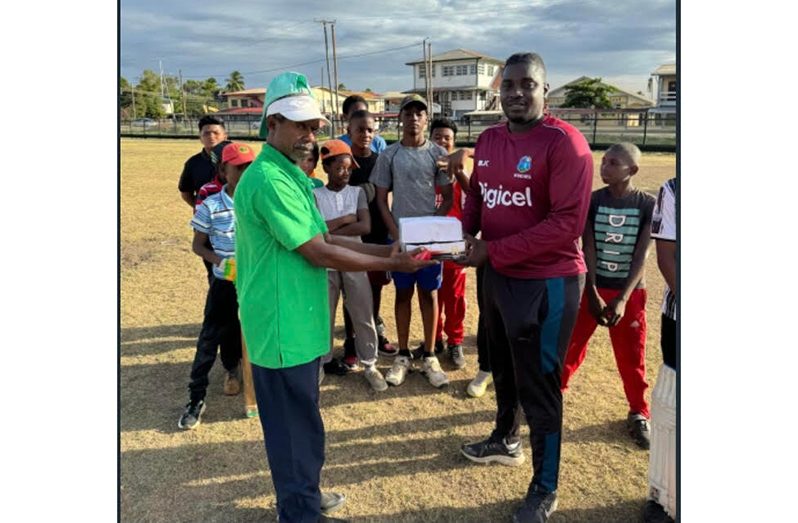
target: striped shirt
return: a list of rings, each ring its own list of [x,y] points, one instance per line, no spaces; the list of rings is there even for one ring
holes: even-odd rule
[[[676,231],[676,179],[672,178],[665,183],[660,189],[654,210],[652,222],[652,239],[677,242]],[[666,284],[662,308],[662,313],[671,319],[676,320],[676,296]]]
[[[235,256],[235,216],[233,206],[233,200],[223,188],[220,192],[209,196],[196,208],[194,216],[190,223],[194,230],[208,235],[213,251],[222,258],[230,258]],[[216,278],[224,279],[224,273],[214,264],[213,273]]]
[[[633,189],[629,194],[615,199],[607,186],[592,193],[588,221],[593,230],[593,235],[596,254],[596,284],[598,288],[623,289],[630,274],[635,248],[647,249],[648,245],[639,245],[640,231],[650,227],[655,201],[653,197],[637,189]],[[642,277],[635,287],[640,289],[646,286]]]

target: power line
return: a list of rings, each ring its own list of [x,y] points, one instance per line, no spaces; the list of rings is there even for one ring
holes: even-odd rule
[[[326,62],[325,58],[305,62],[285,65],[268,69],[256,71],[242,72],[242,75],[252,75],[284,70],[296,67]],[[382,50],[343,56],[339,56],[338,59],[342,60],[372,55],[381,54],[392,52],[418,46],[420,42],[416,42],[411,44],[397,47],[382,49]],[[202,74],[187,76],[183,77],[187,79],[205,79],[211,77],[224,76],[229,73],[222,74]]]

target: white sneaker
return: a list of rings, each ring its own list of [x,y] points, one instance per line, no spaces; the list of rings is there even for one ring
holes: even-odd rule
[[[492,377],[492,373],[479,370],[475,378],[471,381],[467,387],[467,393],[473,397],[478,398],[484,395],[489,384],[493,381]]]
[[[391,385],[398,386],[402,384],[405,379],[410,366],[410,359],[405,356],[397,356],[394,361],[393,365],[385,375],[385,381]]]
[[[366,366],[364,374],[366,379],[372,388],[374,390],[380,392],[384,391],[389,387],[385,379],[377,368],[373,365],[370,366]]]
[[[432,386],[438,388],[442,387],[449,384],[448,378],[441,368],[440,364],[436,356],[422,358],[423,362],[421,372],[426,376]]]

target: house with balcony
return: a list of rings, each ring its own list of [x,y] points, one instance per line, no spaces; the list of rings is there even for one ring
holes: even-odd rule
[[[654,116],[654,123],[664,125],[675,125],[677,105],[677,84],[676,63],[668,63],[659,66],[651,75],[649,82],[649,92],[651,92],[655,102],[655,107],[648,112]]]
[[[259,120],[262,114],[266,91],[266,88],[254,88],[240,91],[229,92],[220,94],[223,101],[223,106],[215,115],[223,117],[228,122],[254,122]]]
[[[504,61],[489,56],[475,51],[459,48],[431,56],[432,67],[428,78],[427,65],[423,58],[406,63],[413,70],[413,87],[408,93],[426,94],[426,82],[431,80],[433,96],[429,103],[438,105],[443,116],[460,119],[463,114],[474,111],[495,110],[500,109],[498,93]]]
[[[637,127],[643,125],[646,111],[655,105],[651,100],[640,93],[633,93],[602,81],[601,85],[612,89],[607,93],[612,109],[602,109],[598,114],[592,109],[580,109],[562,108],[570,86],[591,78],[583,76],[576,79],[549,91],[546,98],[548,110],[552,115],[573,123],[591,123],[597,117],[601,126]]]

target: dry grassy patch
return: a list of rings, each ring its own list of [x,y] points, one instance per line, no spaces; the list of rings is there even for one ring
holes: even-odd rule
[[[121,496],[123,521],[274,521],[274,498],[258,420],[243,418],[243,399],[222,396],[220,364],[213,369],[203,424],[195,431],[180,432],[176,422],[187,399],[187,382],[208,285],[201,261],[191,253],[190,208],[178,197],[177,182],[184,160],[201,148],[197,141],[124,139],[121,144],[122,311],[121,380]],[[491,429],[496,407],[492,387],[483,399],[468,398],[464,390],[476,370],[476,303],[473,271],[469,269],[466,353],[468,368],[455,371],[444,357],[442,361],[452,383],[445,391],[434,391],[420,375],[412,374],[404,385],[379,394],[370,390],[361,374],[326,378],[321,391],[322,412],[327,432],[327,462],[322,474],[323,488],[340,490],[350,498],[338,516],[354,521],[506,521],[523,494],[531,477],[529,444],[525,440],[526,463],[523,467],[477,466],[458,455],[461,443],[486,436]],[[648,453],[637,449],[626,435],[623,422],[627,408],[606,330],[597,330],[586,359],[566,395],[560,485],[560,508],[551,521],[612,522],[637,520],[645,495]],[[661,362],[659,347],[659,305],[663,285],[652,256],[648,270],[649,295],[648,380],[652,387]],[[668,154],[645,154],[637,185],[653,194],[675,171],[675,157]],[[384,296],[383,313],[390,336],[394,341],[393,290],[389,285]],[[422,340],[419,314],[415,310],[410,342]],[[340,352],[341,332],[338,328],[336,344]],[[594,187],[602,186],[596,169]],[[390,362],[380,360],[383,372]]]

